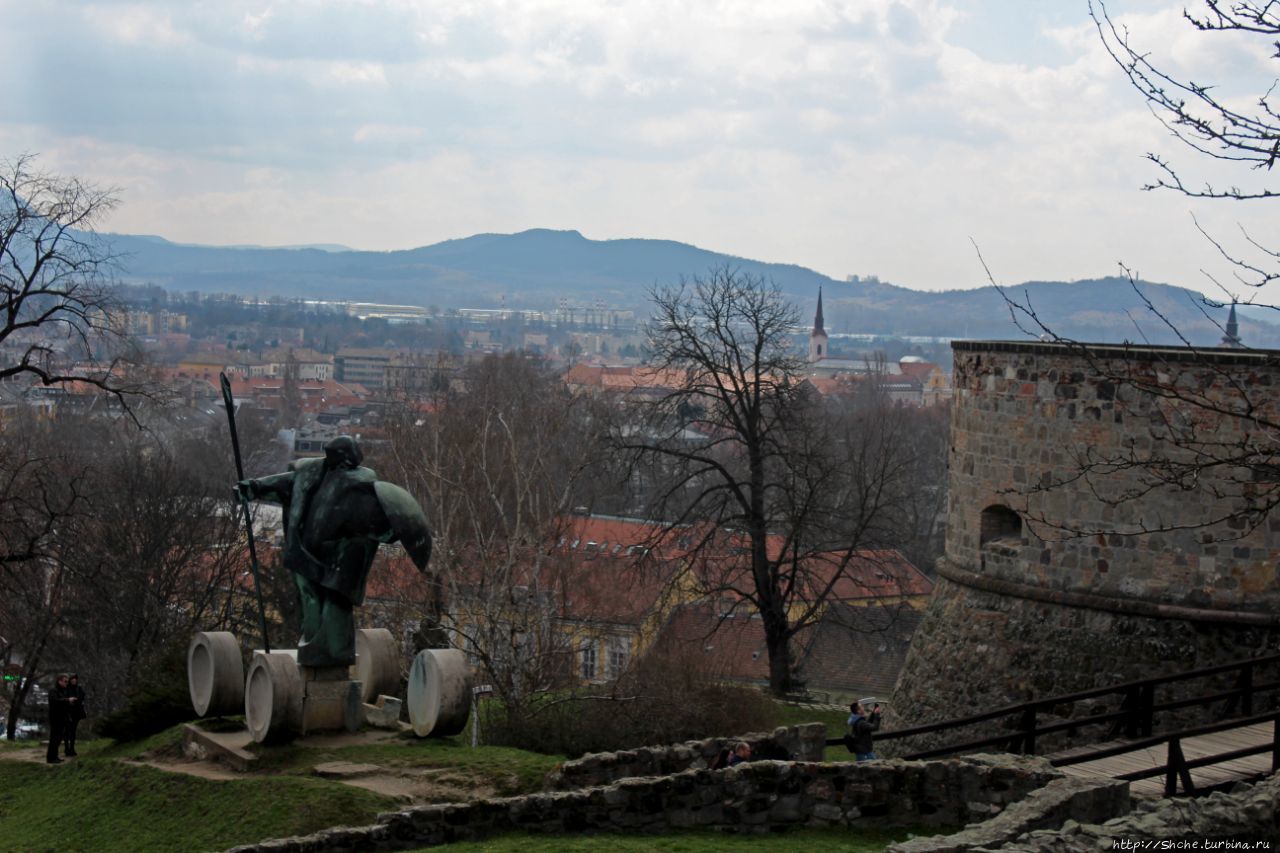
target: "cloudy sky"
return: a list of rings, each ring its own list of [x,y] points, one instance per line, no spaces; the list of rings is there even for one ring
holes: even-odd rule
[[[601,0],[437,0],[126,2],[0,1],[0,50],[7,59],[0,137],[0,158],[38,152],[43,167],[119,187],[122,204],[104,228],[209,244],[339,243],[362,249],[408,248],[472,234],[540,227],[577,229],[590,238],[661,237],[767,261],[802,263],[829,275],[868,274],[921,290],[984,284],[975,241],[1000,283],[1112,275],[1122,261],[1148,279],[1210,289],[1203,271],[1222,272],[1190,218],[1229,238],[1243,225],[1256,234],[1275,222],[1275,207],[1204,205],[1138,188],[1156,175],[1142,157],[1148,149],[1176,154],[1194,180],[1206,173],[1171,143],[1102,48],[1083,0]],[[1197,33],[1180,19],[1182,2],[1111,0],[1109,9],[1156,61],[1255,100],[1277,75],[1265,44]]]

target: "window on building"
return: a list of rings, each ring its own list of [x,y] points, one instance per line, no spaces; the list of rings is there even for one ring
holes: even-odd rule
[[[608,657],[606,662],[607,678],[611,680],[620,677],[625,670],[629,659],[630,649],[630,638],[624,637],[617,637],[609,639],[608,650]]]
[[[475,640],[468,632],[463,635],[463,649],[469,666],[474,668],[479,667],[482,663]]]
[[[597,661],[596,641],[592,640],[582,642],[580,649],[580,673],[582,678],[589,681],[596,679]]]

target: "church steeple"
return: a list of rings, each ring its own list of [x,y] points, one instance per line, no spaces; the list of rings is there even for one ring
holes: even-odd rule
[[[1225,333],[1221,341],[1221,346],[1225,348],[1241,349],[1245,348],[1239,337],[1235,305],[1234,301],[1230,307],[1229,315],[1225,327]]]
[[[819,291],[813,329],[810,335],[808,361],[814,363],[828,357],[828,337],[824,327],[824,322],[822,300],[822,292],[820,287]]]

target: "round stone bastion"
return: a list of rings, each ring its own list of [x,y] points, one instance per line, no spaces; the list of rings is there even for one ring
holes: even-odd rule
[[[977,713],[1005,705],[1253,657],[1280,648],[1280,508],[1269,514],[1255,509],[1280,488],[1280,430],[1267,435],[1265,419],[1280,420],[1280,351],[1201,349],[1021,342],[955,341],[946,547],[935,592],[911,647],[891,705],[898,725],[913,725]],[[1265,449],[1269,440],[1277,443],[1274,470],[1256,453],[1242,466],[1236,453],[1242,444]],[[1224,463],[1192,470],[1185,465],[1211,454]]]

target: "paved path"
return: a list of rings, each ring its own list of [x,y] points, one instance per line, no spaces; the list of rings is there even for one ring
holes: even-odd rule
[[[1275,724],[1267,722],[1185,739],[1181,742],[1184,758],[1189,761],[1248,747],[1272,743]],[[1089,762],[1060,767],[1064,773],[1073,776],[1114,778],[1125,773],[1165,766],[1167,762],[1167,743]],[[1190,773],[1195,787],[1203,787],[1272,772],[1272,757],[1269,751],[1224,763],[1191,769]],[[1163,773],[1154,777],[1131,782],[1131,792],[1135,797],[1164,797],[1165,778]],[[1050,756],[1050,758],[1065,757],[1123,744],[1123,740],[1070,749]]]

